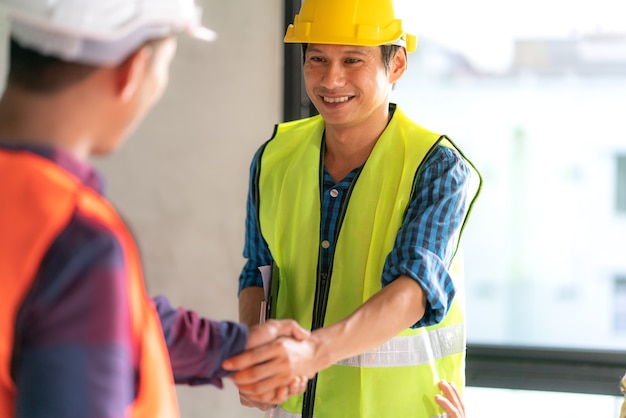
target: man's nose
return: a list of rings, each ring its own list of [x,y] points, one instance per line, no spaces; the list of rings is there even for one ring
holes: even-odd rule
[[[340,62],[330,62],[326,67],[322,79],[322,85],[326,88],[332,89],[340,86],[344,85],[345,81],[345,71],[343,67]]]

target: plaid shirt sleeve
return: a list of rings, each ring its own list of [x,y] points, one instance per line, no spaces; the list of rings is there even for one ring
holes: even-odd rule
[[[383,287],[401,275],[405,275],[414,278],[426,293],[427,303],[425,315],[414,327],[429,326],[440,322],[448,311],[455,294],[455,287],[448,271],[449,264],[456,246],[456,240],[466,215],[466,206],[470,176],[470,170],[466,163],[457,152],[443,146],[438,146],[425,162],[415,186],[414,195],[397,236],[394,248],[387,257],[383,271],[382,281]]]
[[[250,176],[246,210],[245,239],[243,255],[247,260],[239,278],[239,292],[245,288],[253,286],[259,287],[263,286],[262,279],[258,267],[269,265],[273,262],[269,248],[262,235],[260,230],[256,200],[255,174],[259,163],[260,151],[257,152],[252,161],[250,169]]]

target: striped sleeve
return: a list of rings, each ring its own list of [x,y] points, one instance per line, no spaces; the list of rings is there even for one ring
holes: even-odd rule
[[[245,288],[253,286],[259,287],[263,286],[261,277],[258,267],[272,264],[272,258],[268,246],[263,237],[260,230],[257,201],[258,187],[256,179],[256,175],[261,153],[260,149],[255,155],[252,161],[250,169],[250,176],[246,210],[245,233],[245,238],[243,256],[247,259],[239,278],[239,292]]]
[[[417,281],[425,292],[427,300],[425,316],[413,327],[429,326],[440,322],[448,311],[455,293],[455,287],[448,270],[449,264],[455,250],[458,236],[466,215],[466,202],[468,198],[470,171],[468,165],[457,152],[443,146],[438,146],[424,163],[415,185],[415,189],[403,222],[399,230],[394,247],[388,256],[383,270],[382,285],[384,286],[402,275],[410,276]]]

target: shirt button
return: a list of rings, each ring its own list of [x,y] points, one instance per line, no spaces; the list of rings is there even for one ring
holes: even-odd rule
[[[330,244],[328,240],[323,240],[321,244],[322,248],[327,249],[330,247]]]
[[[336,198],[337,197],[339,193],[337,189],[334,189],[330,190],[330,196],[334,198]]]

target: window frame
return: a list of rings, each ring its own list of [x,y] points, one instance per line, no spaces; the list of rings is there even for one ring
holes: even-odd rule
[[[466,357],[466,385],[476,387],[563,392],[615,396],[621,396],[619,381],[626,371],[626,352],[606,350],[596,350],[565,348],[554,348],[534,346],[494,345],[468,343]]]
[[[615,156],[615,203],[615,210],[618,215],[622,215],[626,214],[626,153],[620,153]]]

